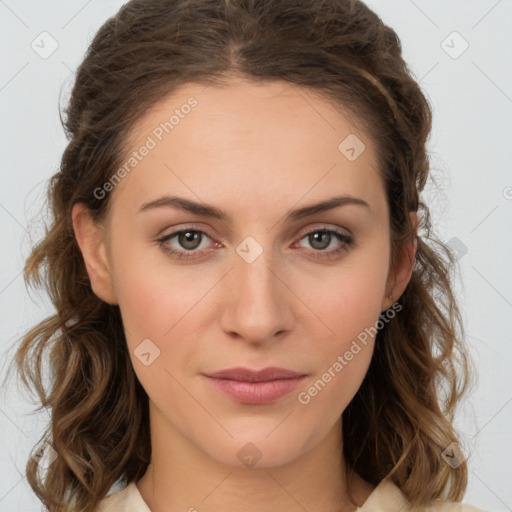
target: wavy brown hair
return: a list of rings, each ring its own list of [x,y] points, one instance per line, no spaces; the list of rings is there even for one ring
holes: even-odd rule
[[[426,144],[431,128],[431,107],[402,57],[401,43],[395,32],[359,0],[132,0],[105,22],[94,37],[78,70],[62,123],[69,142],[63,154],[59,171],[49,181],[47,206],[52,216],[43,239],[36,244],[25,263],[25,282],[45,288],[57,312],[31,329],[22,339],[15,358],[23,383],[35,390],[42,405],[52,416],[44,438],[59,455],[44,473],[32,458],[27,465],[27,477],[35,493],[51,512],[91,512],[114,484],[136,481],[145,473],[151,458],[148,398],[136,377],[129,358],[119,307],[102,302],[93,292],[73,230],[71,212],[74,204],[84,202],[99,223],[106,218],[111,201],[98,199],[93,191],[111,179],[125,159],[133,127],[150,107],[181,85],[192,82],[221,86],[237,75],[258,82],[279,80],[314,92],[338,107],[348,109],[360,120],[378,148],[380,171],[386,187],[390,216],[392,258],[397,258],[403,245],[415,235],[409,212],[421,212],[415,264],[410,282],[399,300],[403,310],[377,334],[374,353],[367,375],[342,417],[345,460],[349,468],[374,485],[389,477],[405,494],[413,506],[427,507],[437,499],[461,501],[468,483],[466,462],[454,469],[441,458],[442,450],[459,439],[452,425],[455,408],[469,383],[471,361],[463,344],[463,325],[452,287],[454,256],[432,231],[429,210],[420,197],[430,173]]]

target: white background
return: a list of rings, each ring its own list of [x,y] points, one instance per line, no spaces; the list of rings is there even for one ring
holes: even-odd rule
[[[463,501],[491,511],[512,511],[511,461],[512,391],[510,372],[512,357],[511,323],[512,317],[512,281],[510,269],[512,250],[512,167],[510,122],[512,115],[512,0],[372,0],[367,3],[396,31],[402,41],[406,59],[434,108],[434,130],[429,144],[437,185],[428,189],[433,215],[442,239],[448,241],[456,237],[468,250],[459,260],[461,283],[458,289],[466,322],[467,341],[479,372],[475,388],[462,408],[456,425],[465,437],[464,447],[469,457],[469,487]],[[43,295],[29,296],[20,273],[32,239],[41,235],[40,211],[45,182],[57,170],[66,142],[58,117],[59,92],[65,101],[76,69],[92,37],[103,22],[123,5],[120,0],[59,1],[0,0],[1,66],[0,70],[1,144],[0,239],[2,243],[0,281],[1,334],[0,339],[4,375],[9,362],[7,350],[30,327],[53,312]],[[25,461],[44,424],[45,415],[27,415],[32,406],[11,385],[4,391],[0,405],[0,511],[35,511],[41,509],[23,476]],[[52,55],[44,60],[30,46],[44,30],[50,33],[60,45]],[[464,46],[464,40],[470,45],[463,54],[453,59]],[[451,35],[456,30],[462,38]]]

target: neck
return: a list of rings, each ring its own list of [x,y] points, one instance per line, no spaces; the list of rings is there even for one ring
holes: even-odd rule
[[[152,459],[147,471],[137,484],[139,491],[152,512],[166,512],[212,510],[222,510],[226,512],[237,512],[242,509],[247,512],[271,512],[282,510],[302,512],[306,510],[322,510],[326,512],[352,512],[357,509],[348,496],[350,491],[358,506],[362,505],[374,488],[356,475],[349,483],[349,490],[345,481],[346,467],[342,454],[341,419],[335,423],[321,442],[295,459],[283,465],[265,467],[259,463],[252,467],[233,467],[217,461],[193,444],[170,424],[150,401],[151,440],[152,444]]]

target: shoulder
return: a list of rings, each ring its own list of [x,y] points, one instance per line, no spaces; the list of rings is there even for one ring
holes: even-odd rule
[[[151,512],[149,508],[142,498],[135,483],[131,482],[127,487],[112,494],[102,500],[94,512]]]
[[[457,502],[448,502],[444,501],[434,505],[426,510],[426,512],[490,512],[485,510],[475,507],[469,504]]]
[[[475,507],[469,504],[457,502],[441,502],[440,504],[436,504],[429,508],[426,512],[490,512],[485,510]]]
[[[402,512],[420,512],[420,511],[412,509],[409,503],[399,487],[389,480],[382,480],[370,495],[361,508],[358,508],[357,512],[395,512],[399,510]],[[421,512],[488,512],[487,510],[480,509],[468,504],[457,502],[439,501],[426,509],[422,509]]]

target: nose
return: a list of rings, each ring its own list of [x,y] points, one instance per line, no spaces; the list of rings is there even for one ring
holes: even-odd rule
[[[294,321],[293,306],[293,293],[288,287],[287,280],[281,265],[278,269],[273,265],[271,252],[264,251],[256,260],[249,263],[242,258],[235,254],[233,261],[233,268],[226,277],[229,294],[222,309],[221,324],[222,329],[232,337],[237,337],[253,344],[261,344],[267,342],[276,341],[277,337],[292,329]]]

